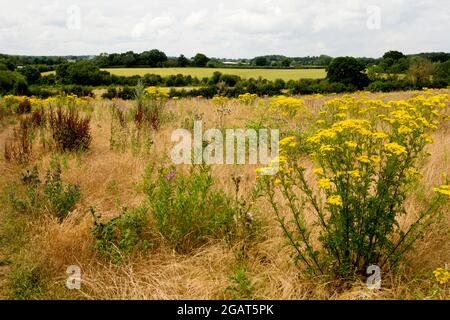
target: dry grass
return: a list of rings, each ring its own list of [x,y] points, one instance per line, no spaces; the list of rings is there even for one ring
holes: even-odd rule
[[[48,280],[48,290],[43,298],[132,299],[220,299],[229,297],[225,289],[233,284],[231,278],[237,266],[242,263],[236,255],[239,244],[232,248],[225,242],[210,243],[188,255],[178,254],[163,243],[153,251],[134,254],[116,266],[96,255],[92,250],[93,240],[91,233],[93,222],[88,210],[91,205],[105,218],[116,216],[124,206],[133,207],[141,205],[146,198],[139,187],[147,163],[159,164],[167,163],[167,152],[170,146],[170,135],[173,129],[178,128],[190,111],[195,110],[202,115],[206,128],[215,126],[218,120],[209,101],[200,99],[169,101],[170,122],[164,125],[162,130],[153,136],[153,144],[150,154],[134,155],[129,151],[122,153],[112,151],[109,146],[110,130],[110,115],[103,102],[96,106],[91,123],[93,141],[90,150],[81,156],[73,155],[63,156],[68,167],[63,170],[63,181],[80,184],[83,200],[62,224],[54,219],[43,217],[34,221],[27,219],[30,238],[20,251],[11,252],[4,248],[0,248],[0,260],[11,257],[12,263],[8,268],[13,268],[15,263],[32,261],[43,266]],[[450,262],[450,245],[449,236],[450,212],[444,212],[444,219],[441,224],[434,225],[410,256],[409,262],[397,273],[383,275],[383,289],[376,291],[368,290],[363,281],[353,283],[345,290],[339,289],[333,281],[321,278],[307,278],[290,260],[290,248],[285,246],[286,241],[267,203],[258,201],[256,214],[263,222],[262,237],[246,251],[245,268],[252,290],[252,299],[423,299],[431,298],[450,299],[449,291],[434,295],[431,270]],[[416,190],[418,200],[407,204],[413,213],[426,198],[430,189],[438,183],[443,172],[450,174],[450,128],[444,127],[434,135],[435,142],[429,150],[432,155],[424,167],[421,187]],[[249,165],[237,166],[214,166],[213,174],[217,181],[217,187],[232,193],[234,187],[230,176],[239,174],[243,177],[241,187],[244,193],[250,190],[255,180],[255,167]],[[243,127],[248,120],[256,115],[254,106],[234,106],[231,115],[226,118],[227,126]],[[80,265],[82,272],[82,292],[67,291],[64,287],[67,265]],[[24,168],[1,160],[0,165],[0,187],[3,188],[16,180]],[[53,155],[36,147],[33,161],[43,172],[50,164]],[[306,105],[314,112],[329,97],[319,98],[305,97]],[[384,94],[383,100],[404,99],[417,93]],[[12,130],[11,126],[0,132],[1,147]],[[7,209],[0,212],[0,219],[6,219]],[[405,223],[414,219],[411,215],[405,218]],[[0,284],[0,290],[5,297],[5,289]],[[2,203],[2,208],[7,208],[6,203]]]

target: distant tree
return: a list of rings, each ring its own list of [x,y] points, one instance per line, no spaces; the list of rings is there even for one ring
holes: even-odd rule
[[[353,57],[339,57],[334,59],[327,68],[327,79],[331,82],[337,83],[341,83],[347,85],[352,85],[359,89],[363,88],[368,85],[369,81],[368,76],[364,72],[364,66],[360,63]]]
[[[210,59],[205,55],[201,53],[197,53],[193,58],[192,61],[194,66],[199,67],[205,67],[208,62]]]
[[[189,59],[187,59],[182,53],[177,59],[177,66],[180,67],[184,67],[188,66],[190,62]]]
[[[433,81],[438,84],[445,86],[446,85],[450,85],[450,60],[447,61],[442,63],[437,64],[434,69],[433,77]]]
[[[38,68],[34,66],[30,65],[27,65],[20,69],[19,72],[26,77],[28,84],[32,84],[37,82],[41,77],[41,74]]]
[[[290,66],[292,61],[290,60],[292,59],[290,59],[286,57],[287,58],[283,58],[281,62],[281,65],[284,67],[288,67]]]
[[[12,71],[8,70],[0,70],[0,94],[10,93],[19,95],[27,93],[28,89],[28,84],[27,84],[25,76],[17,72]]]
[[[138,60],[139,64],[140,64],[152,67],[162,67],[164,62],[166,62],[168,59],[165,53],[161,51],[156,49],[152,49],[152,50],[143,52],[138,56]]]
[[[333,59],[332,57],[325,55],[321,55],[316,59],[315,64],[317,65],[324,66],[328,66],[330,64]]]
[[[57,79],[61,82],[65,84],[93,85],[100,85],[109,84],[111,78],[109,73],[105,71],[101,71],[96,64],[92,61],[78,61],[80,62],[70,63],[64,64],[57,67],[56,72]]]
[[[403,53],[401,52],[392,50],[387,52],[383,55],[383,59],[391,59],[395,61],[399,60],[400,59],[405,57]]]
[[[137,64],[138,58],[137,60],[137,56],[133,51],[129,51],[124,54],[123,54],[121,58],[122,62],[123,65],[127,67],[131,67]]]
[[[408,79],[416,86],[424,86],[429,84],[431,76],[433,72],[433,66],[431,61],[427,59],[423,58],[416,58],[411,64],[408,70],[407,75]]]
[[[257,56],[254,60],[254,64],[257,66],[267,66],[269,63],[268,59],[266,57],[262,56],[258,57]]]

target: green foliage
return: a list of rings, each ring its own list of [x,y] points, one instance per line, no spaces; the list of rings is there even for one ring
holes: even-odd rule
[[[240,264],[234,271],[234,272],[229,279],[231,283],[225,290],[225,294],[230,296],[230,299],[234,300],[247,299],[253,299],[253,290],[252,285],[248,277],[246,269],[244,265]]]
[[[357,88],[363,88],[369,83],[367,75],[364,72],[364,66],[353,57],[340,57],[334,59],[327,68],[327,79],[331,82],[343,83],[345,85],[352,85]]]
[[[21,300],[40,299],[43,292],[44,280],[42,268],[37,265],[22,265],[14,268],[9,274],[7,279],[8,293],[11,299],[17,300]]]
[[[0,95],[10,93],[19,95],[27,93],[28,87],[27,81],[23,75],[17,72],[12,71],[8,70],[0,70]]]
[[[52,213],[61,221],[66,217],[68,213],[72,210],[79,199],[81,195],[79,186],[77,185],[70,184],[66,187],[64,187],[61,177],[61,169],[59,163],[52,172],[48,171],[45,177],[45,181],[43,187],[43,195]]]
[[[145,187],[149,204],[156,221],[157,227],[160,232],[171,245],[179,252],[187,252],[206,243],[211,238],[228,238],[236,234],[236,225],[234,219],[238,210],[234,207],[232,199],[222,191],[213,188],[213,178],[206,168],[195,168],[187,175],[183,175],[171,169],[160,169],[154,182],[146,180]]]
[[[205,67],[208,62],[210,59],[205,55],[201,53],[197,53],[192,59],[192,62],[194,66],[199,67]]]
[[[143,208],[131,209],[124,208],[121,215],[104,223],[100,222],[93,209],[91,208],[91,212],[94,216],[95,224],[92,232],[95,239],[94,249],[106,256],[115,262],[119,262],[127,255],[136,249],[148,249],[153,245],[151,241],[152,237],[149,231],[149,223],[147,209]]]
[[[446,86],[450,84],[450,60],[447,61],[442,63],[437,64],[435,67],[433,77],[433,82],[441,84]]]
[[[39,213],[44,209],[57,218],[61,222],[75,206],[81,196],[79,185],[70,184],[66,187],[61,178],[61,172],[60,165],[56,164],[53,170],[48,170],[46,174],[44,183],[40,182],[38,169],[35,165],[32,170],[28,170],[22,174],[21,180],[25,188],[25,198],[20,198],[14,193],[10,193],[10,198],[12,206],[17,212]]]

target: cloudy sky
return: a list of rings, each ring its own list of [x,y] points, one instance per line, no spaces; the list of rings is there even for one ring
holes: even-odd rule
[[[11,54],[46,55],[92,54],[132,51],[139,52],[155,48],[165,51],[169,56],[177,56],[182,53],[189,57],[200,51],[212,57],[240,58],[266,54],[281,54],[289,56],[300,56],[326,54],[334,56],[345,55],[378,57],[388,50],[394,49],[409,53],[440,51],[450,52],[450,0],[236,0],[219,1],[205,0],[128,0],[68,0],[0,0],[0,52]]]

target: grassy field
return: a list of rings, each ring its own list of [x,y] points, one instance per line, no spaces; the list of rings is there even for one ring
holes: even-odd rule
[[[178,183],[189,180],[194,186],[204,182],[197,177],[192,181],[192,165],[172,165],[169,155],[173,142],[171,135],[178,128],[192,129],[194,120],[202,119],[205,128],[248,128],[260,123],[269,128],[279,128],[283,136],[290,135],[315,122],[326,102],[342,95],[324,96],[315,95],[301,97],[308,112],[297,113],[295,117],[269,113],[268,100],[259,98],[249,103],[227,101],[229,109],[214,106],[216,101],[199,98],[168,100],[158,129],[139,131],[131,114],[135,105],[133,101],[114,101],[95,99],[79,99],[76,104],[81,115],[90,117],[90,132],[92,140],[86,152],[61,152],[56,149],[49,127],[43,122],[37,122],[27,161],[6,160],[6,151],[0,154],[0,263],[0,298],[13,299],[442,299],[449,299],[449,284],[437,284],[432,271],[450,262],[450,243],[449,239],[450,211],[444,206],[439,222],[434,222],[397,271],[383,270],[382,289],[376,290],[367,289],[365,277],[353,279],[343,283],[326,276],[311,276],[302,265],[296,266],[292,258],[293,250],[289,245],[271,206],[266,198],[253,200],[250,195],[257,181],[256,165],[212,165],[213,189],[227,194],[231,203],[252,203],[252,216],[242,234],[231,238],[218,232],[208,232],[202,223],[210,219],[196,219],[191,213],[211,214],[223,212],[222,193],[215,193],[215,203],[204,212],[194,205],[203,198],[188,196],[195,189]],[[442,183],[442,173],[450,174],[449,163],[450,126],[447,122],[431,134],[434,142],[426,148],[431,155],[421,170],[423,176],[408,192],[407,212],[399,218],[401,227],[410,225],[433,193],[432,188]],[[185,226],[189,231],[196,224],[206,235],[195,243],[194,231],[186,234],[176,242],[172,233],[158,225],[158,217],[150,204],[165,195],[153,196],[148,190],[156,190],[157,182],[164,186],[175,184],[168,194],[190,190],[181,197],[188,209],[180,217],[190,215]],[[32,189],[31,173],[23,174],[35,166],[39,172],[40,186],[50,180],[44,174],[60,162],[64,193],[58,188]],[[12,114],[0,119],[0,148],[16,137],[20,120],[28,115]],[[81,195],[62,221],[55,218],[52,200],[65,205],[71,200],[68,184],[78,187]],[[368,98],[382,102],[407,100],[424,92],[404,92],[384,94],[367,94]],[[81,290],[66,289],[67,268],[73,264],[81,268]],[[314,185],[313,162],[302,158],[308,181]],[[123,216],[124,207],[139,208],[146,216]],[[281,212],[288,215],[289,203],[283,200],[281,192],[276,192]],[[304,214],[309,225],[314,225],[315,210],[306,206]],[[119,118],[111,110],[126,110],[131,117]],[[161,202],[161,209],[174,210],[183,207],[178,203],[168,208]],[[161,166],[174,171],[164,172],[157,181],[158,170]],[[45,102],[33,99],[33,109],[37,107]],[[179,220],[169,220],[173,229],[178,227]],[[365,93],[356,93],[351,98],[360,99]],[[231,220],[231,228],[241,220]],[[448,89],[432,93],[450,93]],[[92,207],[101,224],[94,218]],[[93,232],[105,228],[101,234]],[[316,246],[319,240],[312,238]],[[447,113],[450,104],[446,102]],[[117,234],[123,238],[113,238]]]
[[[105,70],[113,74],[121,76],[127,76],[138,75],[142,76],[146,74],[157,74],[164,76],[180,74],[185,75],[189,75],[200,78],[209,77],[216,71],[226,74],[230,74],[237,75],[243,78],[256,78],[261,77],[270,80],[281,79],[286,80],[298,80],[303,78],[318,79],[325,78],[326,74],[325,69],[251,69],[229,68],[106,68]]]

